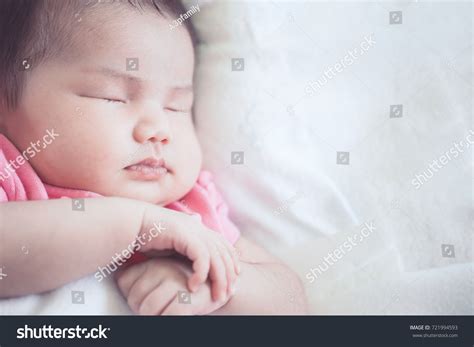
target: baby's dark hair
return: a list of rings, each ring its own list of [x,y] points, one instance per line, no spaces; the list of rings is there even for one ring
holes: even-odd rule
[[[73,23],[80,22],[86,14],[101,5],[116,3],[122,8],[127,7],[142,11],[146,10],[157,11],[159,15],[173,19],[187,11],[179,0],[0,0],[0,101],[6,109],[14,110],[18,106],[25,84],[28,70],[48,59],[64,53],[73,46]],[[184,22],[194,44],[195,40],[195,34],[190,20]]]

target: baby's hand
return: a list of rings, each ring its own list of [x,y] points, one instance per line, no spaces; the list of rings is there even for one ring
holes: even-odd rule
[[[203,315],[208,314],[222,307],[231,298],[231,293],[227,294],[222,301],[217,302],[212,300],[210,286],[207,281],[199,290],[192,294],[186,291],[186,284],[188,276],[192,273],[191,267],[182,260],[170,258],[155,258],[129,267],[118,273],[116,278],[119,287],[133,312],[142,315]]]
[[[188,289],[193,292],[209,278],[212,284],[212,297],[216,300],[223,300],[230,291],[233,283],[240,272],[239,261],[233,246],[219,234],[209,229],[198,220],[184,213],[168,210],[166,214],[167,220],[161,221],[159,218],[163,218],[162,207],[154,206],[146,211],[139,236],[147,236],[147,242],[139,248],[141,252],[157,250],[173,250],[189,259],[193,264],[194,273],[188,280]],[[157,223],[161,223],[164,227],[156,237],[150,238],[150,231],[156,229]]]

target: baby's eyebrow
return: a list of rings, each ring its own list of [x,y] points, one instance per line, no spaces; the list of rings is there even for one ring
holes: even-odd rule
[[[107,77],[110,77],[127,81],[132,82],[137,85],[141,85],[145,84],[146,80],[128,73],[102,66],[101,67],[95,68],[83,69],[84,72],[94,73],[98,73]],[[193,84],[184,84],[182,85],[177,85],[172,87],[173,90],[180,93],[186,93],[193,92]]]
[[[83,72],[90,73],[96,73],[109,77],[130,81],[137,83],[142,83],[145,81],[144,80],[138,77],[131,74],[126,73],[106,67],[100,66],[102,67],[83,69]]]

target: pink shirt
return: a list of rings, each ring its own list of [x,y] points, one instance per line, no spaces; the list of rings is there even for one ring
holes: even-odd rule
[[[81,190],[62,188],[44,184],[28,162],[17,149],[4,135],[0,133],[0,202],[36,200],[44,200],[60,198],[84,198],[101,197],[101,195],[91,192]],[[227,240],[233,244],[238,240],[240,233],[238,229],[231,221],[228,216],[228,207],[214,184],[211,173],[207,171],[201,171],[196,183],[192,189],[180,200],[169,204],[164,207],[186,213],[199,215],[204,225],[213,230],[223,235]]]

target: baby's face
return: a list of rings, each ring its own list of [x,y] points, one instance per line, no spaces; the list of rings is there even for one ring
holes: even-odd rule
[[[183,26],[170,30],[167,21],[154,12],[148,11],[143,13],[125,10],[114,16],[89,16],[71,25],[77,25],[76,45],[79,53],[68,61],[50,60],[39,66],[33,66],[19,107],[4,116],[2,126],[7,137],[22,151],[45,135],[48,128],[60,135],[29,162],[44,182],[57,186],[87,190],[107,196],[121,196],[164,205],[181,197],[194,185],[201,167],[201,152],[195,133],[191,115],[194,56],[191,39]],[[159,159],[163,159],[168,170],[152,167],[160,164]],[[143,165],[132,166],[147,159]],[[127,58],[132,59],[128,66]]]

